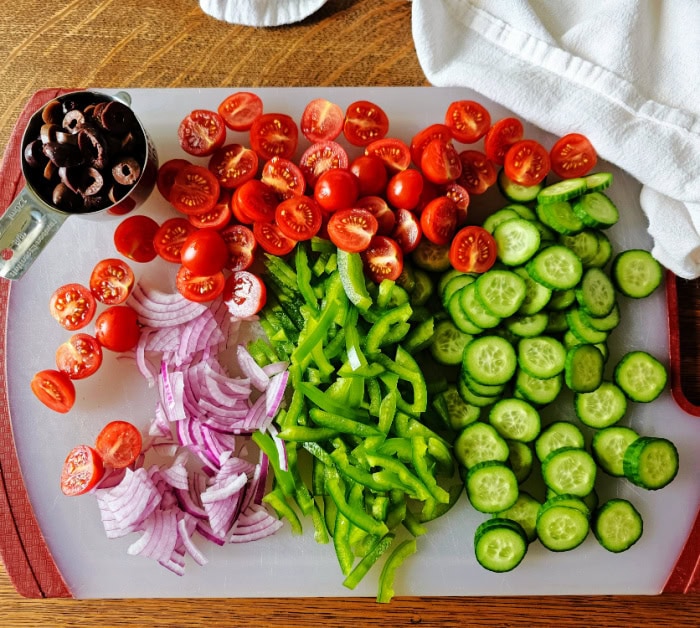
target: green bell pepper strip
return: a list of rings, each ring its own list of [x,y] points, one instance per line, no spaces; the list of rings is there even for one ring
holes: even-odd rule
[[[290,471],[281,469],[279,455],[277,448],[272,438],[269,434],[257,431],[252,434],[252,439],[265,454],[273,468],[275,478],[285,496],[293,497],[295,494],[296,487],[294,477]]]
[[[433,340],[435,328],[434,317],[431,316],[423,321],[417,326],[413,327],[411,331],[407,335],[403,344],[404,349],[412,355],[416,354],[430,346]]]
[[[349,540],[351,524],[349,518],[343,514],[339,508],[335,518],[335,525],[333,533],[333,542],[335,551],[341,571],[346,577],[352,571],[355,558]]]
[[[319,319],[310,319],[307,323],[305,330],[307,332],[302,340],[298,344],[291,357],[293,361],[303,363],[310,359],[310,355],[315,346],[325,340],[336,313],[331,304],[338,302],[334,301],[322,311]]]
[[[423,436],[429,439],[432,438],[440,441],[447,446],[446,441],[435,432],[416,419],[402,412],[397,412],[395,418],[393,427],[397,436],[408,438],[415,436]]]
[[[383,279],[378,286],[378,291],[376,299],[376,304],[379,309],[386,309],[389,307],[392,294],[395,284],[394,280]]]
[[[388,528],[392,530],[401,525],[406,516],[407,510],[407,506],[405,492],[401,490],[402,491],[394,491],[390,496],[390,502],[385,521]]]
[[[312,457],[311,478],[311,493],[315,496],[322,496],[326,494],[325,483],[325,477],[324,464],[317,457]],[[310,443],[302,443],[302,445],[306,450],[306,446]]]
[[[368,419],[368,413],[358,408],[353,408],[332,398],[331,396],[306,382],[302,382],[296,385],[308,399],[319,408],[324,411],[349,419],[356,420],[364,420]]]
[[[283,421],[281,421],[279,415],[275,419],[279,426],[282,428],[292,425],[298,425],[299,417],[306,412],[305,402],[305,398],[302,392],[294,387],[289,406],[286,410],[286,414]]]
[[[419,521],[423,523],[433,520],[442,516],[452,508],[456,503],[464,490],[464,482],[450,486],[448,491],[449,495],[449,502],[445,504],[437,503],[432,512],[426,513],[422,512],[417,514],[416,516]]]
[[[368,424],[317,408],[312,408],[309,412],[310,417],[314,423],[322,427],[330,428],[338,432],[364,437],[377,435],[381,432],[375,427]]]
[[[428,442],[426,438],[422,436],[413,436],[410,441],[412,448],[412,463],[418,477],[428,489],[435,500],[440,503],[449,503],[449,495],[447,491],[438,485],[437,481],[433,472],[428,468]]]
[[[275,488],[263,497],[263,502],[268,504],[276,513],[279,519],[286,518],[290,524],[293,535],[301,535],[303,531],[301,522],[298,516],[292,507],[287,502],[284,494],[280,488]]]
[[[321,381],[325,383],[330,381],[330,377],[334,374],[336,369],[330,362],[326,354],[322,343],[318,343],[314,347],[311,353],[311,356],[316,364],[319,372]]]
[[[359,511],[365,511],[365,488],[363,485],[351,482],[348,499],[348,503],[350,507]],[[365,530],[353,524],[352,523],[349,538],[350,546],[354,548],[369,534]]]
[[[382,521],[386,520],[390,502],[388,495],[375,493],[371,495],[370,502],[370,512],[375,519]]]
[[[293,442],[286,442],[285,447],[287,454],[287,463],[294,482],[295,488],[294,496],[297,504],[302,513],[307,516],[311,514],[315,503],[311,494],[302,479],[299,472],[297,450],[298,444]]]
[[[382,398],[381,388],[378,379],[375,377],[371,377],[366,380],[365,384],[369,399],[368,411],[371,416],[379,418]]]
[[[345,346],[345,341],[346,329],[342,328],[337,329],[334,336],[330,339],[324,349],[324,353],[329,360],[333,360],[342,354]]]
[[[387,490],[387,485],[383,484],[375,479],[371,473],[351,463],[345,451],[341,449],[336,449],[330,456],[334,465],[343,476],[357,484],[367,487],[375,491],[381,492]]]
[[[379,586],[376,601],[379,603],[389,603],[395,594],[393,586],[397,569],[403,564],[406,559],[417,551],[417,543],[415,538],[404,540],[394,549],[386,560],[379,578]]]
[[[314,252],[332,254],[336,252],[336,246],[329,240],[322,238],[318,236],[313,236],[310,241],[311,249]]]
[[[359,408],[363,402],[364,398],[364,380],[357,378],[353,378],[337,377],[333,383],[325,389],[325,395],[336,403],[345,407],[355,408]],[[366,417],[364,412],[362,416]]]
[[[431,436],[427,437],[428,453],[432,456],[447,475],[451,475],[454,471],[454,459],[449,448],[447,446],[442,440]]]
[[[337,513],[337,507],[335,503],[329,495],[325,495],[323,498],[323,515],[327,530],[330,536],[334,536],[334,532]]]
[[[300,425],[294,425],[283,428],[279,433],[279,438],[286,441],[303,442],[323,442],[337,435],[338,431],[332,428],[316,427],[312,427]]]
[[[317,442],[305,442],[301,444],[307,451],[313,455],[315,460],[326,466],[335,464],[330,454]],[[323,466],[319,467],[323,470]]]
[[[330,307],[334,312],[334,323],[342,327],[345,326],[353,326],[351,316],[357,317],[359,313],[353,308],[349,307],[349,300],[344,287],[339,272],[333,272],[325,279],[325,293],[321,302],[321,310],[325,310]]]
[[[308,255],[305,246],[297,244],[295,252],[295,267],[297,279],[297,288],[306,303],[316,315],[318,312],[318,304],[317,299],[311,284],[312,273],[309,264]]]
[[[407,322],[412,312],[411,304],[405,303],[382,314],[374,324],[370,327],[365,339],[365,351],[369,354],[374,354],[379,352],[382,346],[395,343],[398,340],[391,338],[391,333],[394,327],[400,324]],[[409,330],[405,330],[401,336],[402,339]]]
[[[311,269],[313,274],[317,277],[319,277],[325,273],[326,268],[326,264],[330,256],[330,253],[322,252],[317,257]]]
[[[337,255],[338,269],[341,281],[346,294],[349,300],[361,311],[366,311],[372,306],[372,299],[367,290],[362,260],[359,253],[351,253],[338,249]]]
[[[400,460],[371,452],[366,453],[367,460],[371,466],[378,467],[395,474],[398,478],[401,484],[409,488],[409,493],[414,497],[422,501],[426,499],[430,496],[430,492],[420,479],[413,474]]]
[[[377,541],[374,545],[345,578],[343,585],[352,590],[356,587],[365,576],[371,568],[384,553],[389,549],[395,538],[395,533],[388,533]]]
[[[264,265],[267,272],[266,275],[271,280],[274,285],[280,286],[292,294],[298,290],[298,281],[296,273],[283,259],[278,256],[269,253],[265,253]]]
[[[314,499],[313,508],[311,512],[312,521],[314,528],[314,539],[319,544],[325,544],[329,543],[329,534],[324,517],[320,510],[318,505]]]
[[[376,448],[376,453],[377,453],[387,456],[395,456],[404,463],[412,463],[413,459],[413,450],[411,440],[403,437],[393,437],[385,440],[380,446]]]
[[[391,380],[395,379],[395,384],[388,392],[381,401],[379,409],[378,426],[379,431],[385,434],[388,434],[395,418],[398,398],[398,391],[396,387],[398,383],[398,378],[391,378]]]
[[[403,519],[402,523],[411,535],[415,537],[421,536],[427,533],[427,529],[422,524],[411,510],[407,508],[404,519]],[[429,499],[424,503],[429,505],[429,508],[432,508],[436,501]]]

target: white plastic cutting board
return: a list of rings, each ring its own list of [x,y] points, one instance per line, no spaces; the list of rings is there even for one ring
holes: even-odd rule
[[[86,282],[94,263],[115,253],[111,240],[116,221],[94,222],[71,217],[23,279],[12,286],[7,348],[9,398],[16,446],[31,503],[54,559],[75,598],[155,597],[375,596],[378,570],[377,566],[354,592],[344,588],[332,545],[316,545],[309,521],[303,537],[293,537],[287,525],[271,539],[223,548],[199,542],[210,562],[202,568],[189,559],[185,577],[177,577],[148,559],[126,555],[126,549],[137,536],[111,541],[105,537],[93,497],[66,498],[60,493],[58,480],[64,457],[75,444],[91,443],[105,422],[122,418],[146,427],[155,400],[131,362],[108,355],[98,375],[77,383],[78,400],[69,415],[54,414],[34,399],[28,384],[35,371],[53,366],[55,348],[68,336],[50,317],[46,303],[55,287],[73,281]],[[627,423],[641,433],[669,437],[679,447],[681,466],[677,479],[662,491],[648,492],[605,477],[598,484],[599,497],[623,496],[632,500],[644,517],[644,537],[628,552],[614,556],[600,547],[592,535],[575,551],[555,554],[534,543],[520,568],[499,576],[480,568],[473,557],[472,534],[484,517],[470,508],[464,496],[448,515],[430,525],[428,534],[418,540],[418,553],[407,560],[396,577],[397,595],[633,594],[656,594],[661,590],[688,535],[700,498],[700,420],[680,411],[667,392],[652,405],[631,404]],[[368,99],[382,106],[391,119],[390,134],[408,141],[417,130],[442,119],[449,102],[470,97],[486,105],[495,121],[509,112],[468,90],[425,88],[252,89],[262,96],[266,111],[282,111],[298,119],[307,101],[323,96],[344,107],[355,100]],[[233,89],[130,90],[135,110],[156,143],[161,162],[184,155],[179,148],[176,131],[180,120],[193,108],[214,109]],[[610,336],[611,365],[630,348],[646,349],[667,363],[668,347],[665,297],[662,288],[649,299],[634,303],[620,298],[624,323]],[[651,246],[638,200],[640,184],[602,162],[598,169],[612,169],[616,178],[608,193],[620,208],[621,220],[609,233],[617,249]],[[142,210],[160,220],[173,214],[156,191]],[[506,202],[493,194],[473,200],[473,213],[502,206]],[[544,411],[545,420],[573,416],[571,405],[564,403]],[[554,138],[526,124],[526,135],[551,145]],[[159,266],[133,264],[138,275],[163,272]],[[229,141],[246,141],[245,135],[229,132]],[[571,120],[571,130],[586,133]]]

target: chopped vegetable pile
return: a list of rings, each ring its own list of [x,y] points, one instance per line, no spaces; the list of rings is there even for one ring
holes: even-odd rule
[[[633,403],[652,403],[667,386],[664,364],[639,347],[609,365],[608,337],[621,322],[619,299],[640,299],[653,293],[663,281],[660,266],[646,250],[615,251],[605,231],[619,220],[618,209],[605,192],[613,180],[608,172],[592,172],[598,158],[589,140],[576,132],[560,138],[549,148],[525,136],[522,122],[511,116],[494,122],[483,105],[468,100],[452,102],[441,121],[418,131],[408,142],[389,135],[389,117],[377,104],[358,100],[344,110],[323,98],[310,101],[298,122],[284,113],[266,112],[258,95],[237,91],[213,110],[198,109],[185,116],[176,132],[185,155],[161,164],[157,184],[175,214],[160,224],[144,214],[124,219],[114,233],[115,249],[132,263],[145,264],[157,257],[172,263],[176,293],[135,281],[130,265],[117,257],[99,261],[85,286],[77,282],[57,288],[50,305],[54,318],[74,335],[57,351],[57,368],[37,372],[31,388],[48,407],[65,414],[75,404],[75,382],[100,368],[103,348],[129,356],[159,397],[145,438],[127,421],[106,425],[93,446],[81,445],[69,454],[60,484],[67,495],[94,493],[109,537],[140,533],[128,553],[146,555],[182,575],[187,553],[199,564],[207,562],[194,534],[220,545],[264,538],[287,522],[297,535],[310,523],[316,542],[333,545],[345,586],[353,590],[376,563],[383,563],[376,600],[391,601],[395,571],[415,551],[431,520],[446,514],[465,490],[472,508],[488,516],[474,532],[475,559],[488,570],[507,573],[522,562],[535,539],[553,552],[574,549],[592,533],[611,553],[627,550],[643,535],[642,519],[634,505],[621,497],[599,504],[595,486],[603,474],[653,491],[668,485],[678,472],[678,452],[671,441],[623,426]],[[470,199],[497,185],[504,200],[478,225],[469,214]],[[576,420],[547,422],[541,412],[566,390],[572,391]],[[240,326],[260,328],[264,334],[245,344],[237,340]],[[235,375],[219,357],[230,347],[236,347]],[[83,330],[96,316],[94,336]]]

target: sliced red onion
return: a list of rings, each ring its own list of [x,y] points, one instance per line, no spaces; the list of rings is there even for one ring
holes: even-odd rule
[[[194,521],[193,519],[185,514],[178,522],[178,530],[180,539],[184,545],[187,552],[194,559],[196,563],[202,566],[207,564],[208,560],[197,547],[192,540],[192,534],[196,527],[196,523],[193,523],[192,529],[189,529],[188,524],[188,520]]]
[[[242,345],[238,345],[237,352],[238,363],[240,368],[245,375],[250,378],[252,384],[258,391],[265,391],[269,383],[269,379],[264,370],[260,367],[246,348]]]
[[[273,516],[263,507],[253,503],[250,507],[240,514],[229,539],[231,543],[240,543],[253,541],[269,536],[278,530],[283,526],[283,522],[279,519]]]
[[[266,413],[268,417],[273,418],[276,416],[282,404],[288,382],[289,372],[286,370],[275,375],[270,379],[266,397]]]

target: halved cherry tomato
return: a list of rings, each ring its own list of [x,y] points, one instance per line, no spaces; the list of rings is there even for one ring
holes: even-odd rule
[[[347,168],[349,162],[347,153],[341,145],[333,141],[326,141],[324,142],[317,142],[304,151],[299,161],[299,166],[303,173],[306,181],[309,186],[314,187],[321,174],[333,168]]]
[[[253,122],[250,129],[250,141],[251,147],[264,161],[276,156],[292,159],[298,144],[298,128],[294,120],[289,115],[278,113],[269,113],[258,116]]]
[[[188,215],[187,219],[195,228],[202,229],[211,229],[220,230],[227,226],[232,219],[231,198],[231,192],[225,189],[221,189],[219,197],[214,207],[209,211]]]
[[[253,232],[256,240],[262,249],[271,254],[279,256],[284,256],[291,252],[296,244],[296,241],[286,236],[276,224],[272,222],[255,222],[253,226]]]
[[[342,109],[336,104],[323,98],[319,98],[311,101],[307,104],[302,114],[300,126],[302,134],[311,142],[317,142],[334,140],[340,135],[343,130],[344,120],[344,114]]]
[[[300,168],[289,159],[278,157],[273,157],[263,165],[261,180],[267,185],[275,191],[280,199],[285,199],[304,194],[306,186],[306,181]]]
[[[457,223],[459,227],[466,223],[468,214],[468,209],[470,201],[470,197],[468,192],[461,184],[454,182],[450,182],[445,188],[445,195],[453,200],[457,207]]]
[[[105,465],[117,469],[122,469],[132,464],[140,454],[142,449],[142,437],[138,428],[129,422],[116,420],[109,423],[101,430],[96,439],[95,448],[100,455]]]
[[[459,155],[452,142],[439,139],[434,139],[427,144],[422,152],[420,164],[421,169],[426,179],[436,184],[442,185],[455,180],[461,175],[462,170],[462,166]]]
[[[134,309],[127,305],[116,305],[108,308],[98,315],[95,325],[95,335],[97,340],[103,348],[117,352],[125,352],[134,348],[139,341],[141,330],[138,321],[138,316]]]
[[[296,196],[283,201],[277,206],[275,214],[275,221],[280,230],[288,237],[298,241],[308,240],[317,234],[321,228],[323,215],[320,206],[311,198],[307,196]]]
[[[534,140],[521,140],[512,145],[505,154],[504,167],[506,176],[517,184],[524,186],[529,186],[538,184],[546,177],[550,170],[550,161],[548,151],[538,142]]]
[[[208,169],[212,171],[222,188],[232,189],[255,177],[258,170],[259,159],[257,153],[251,149],[240,144],[231,143],[218,148],[212,155],[208,163]]]
[[[56,351],[56,362],[58,370],[65,372],[72,380],[85,378],[94,374],[102,364],[103,357],[101,345],[94,336],[84,333],[79,333],[72,336],[58,347]]]
[[[256,275],[247,271],[236,271],[226,280],[226,284],[223,292],[223,298],[231,314],[238,318],[247,318],[256,314],[263,308],[266,302],[266,287],[263,281]]]
[[[194,232],[195,228],[188,219],[178,217],[166,219],[158,229],[153,240],[154,245],[158,255],[167,261],[181,263],[181,250],[184,243],[189,235]]]
[[[420,171],[411,168],[399,172],[395,174],[390,178],[386,188],[386,197],[390,205],[397,209],[399,208],[413,210],[418,206],[424,186],[424,178]]]
[[[410,146],[411,159],[416,166],[420,166],[421,162],[422,153],[428,143],[435,139],[440,139],[446,142],[452,140],[452,134],[449,128],[443,124],[435,123],[423,129],[413,136]]]
[[[135,215],[125,219],[116,227],[113,238],[116,250],[121,254],[135,262],[144,263],[152,261],[156,256],[153,239],[159,227],[158,223],[149,216],[141,215]]]
[[[448,107],[445,117],[445,123],[450,130],[454,139],[459,142],[468,144],[476,142],[486,134],[491,125],[491,118],[489,113],[484,106],[477,102],[469,100],[459,100],[451,103]]]
[[[368,247],[360,254],[362,258],[365,274],[373,281],[378,284],[385,279],[396,281],[400,276],[403,270],[403,253],[400,247],[396,241],[389,237],[378,235],[372,238]]]
[[[429,202],[421,213],[420,218],[421,228],[424,236],[431,242],[438,245],[447,245],[451,240],[455,233],[457,225],[457,208],[455,203],[449,198],[445,196],[441,196]]]
[[[35,396],[45,405],[52,410],[62,413],[67,413],[74,405],[76,394],[75,387],[72,381],[67,374],[61,371],[53,369],[46,369],[36,373],[31,380],[31,389]]]
[[[262,114],[263,110],[263,103],[261,98],[255,94],[250,92],[241,91],[232,94],[224,99],[219,105],[217,110],[223,119],[227,127],[235,131],[245,131],[249,130],[254,120]]]
[[[395,212],[396,220],[396,224],[392,233],[392,237],[398,244],[405,255],[415,250],[422,238],[422,232],[419,220],[415,213],[406,209],[400,208]]]
[[[356,146],[366,146],[374,141],[385,137],[389,127],[389,118],[381,107],[369,101],[362,100],[351,103],[346,110],[343,131],[346,138],[349,143]]]
[[[61,286],[54,291],[49,302],[49,309],[52,316],[62,327],[70,331],[81,329],[90,323],[96,313],[96,300],[90,289],[80,283],[72,283]]]
[[[359,252],[365,250],[378,230],[378,222],[372,213],[364,209],[351,208],[337,211],[331,215],[327,225],[327,229],[330,239],[338,248],[348,252]]]
[[[244,270],[248,269],[253,264],[255,251],[257,244],[252,230],[244,225],[230,225],[220,232],[227,245],[229,253],[229,257],[225,267],[230,271]]]
[[[562,137],[556,141],[550,152],[551,169],[559,176],[563,178],[572,178],[587,175],[597,162],[597,154],[593,146],[588,138],[578,133],[572,133]]]
[[[181,122],[178,129],[178,136],[181,148],[186,152],[194,156],[209,156],[224,143],[226,136],[226,125],[221,115],[213,111],[202,109],[198,109],[189,113]]]
[[[516,142],[522,139],[524,131],[523,124],[516,118],[512,117],[508,117],[499,120],[493,124],[486,134],[484,140],[484,149],[486,154],[491,161],[498,165],[503,165],[505,154],[510,146]]]
[[[96,486],[103,476],[104,468],[101,457],[95,449],[86,445],[81,445],[72,449],[64,461],[60,481],[61,492],[67,496],[76,496],[86,493]]]
[[[229,258],[229,249],[221,234],[217,230],[201,229],[191,233],[184,242],[181,249],[181,259],[182,265],[189,269],[194,275],[203,276],[210,276],[222,270]]]
[[[396,217],[393,210],[389,206],[385,200],[379,196],[363,196],[356,201],[355,207],[368,210],[374,215],[378,223],[377,235],[390,235],[394,228],[396,221]]]
[[[482,273],[490,269],[496,261],[497,249],[495,241],[492,235],[482,227],[473,225],[464,227],[457,232],[450,246],[449,258],[452,265],[457,271]]]
[[[165,162],[159,167],[156,184],[159,191],[164,198],[168,200],[174,181],[176,175],[182,167],[190,164],[191,162],[182,158],[175,158]]]
[[[117,258],[108,258],[98,262],[91,273],[89,283],[90,290],[97,301],[109,305],[116,305],[124,302],[128,297],[133,287],[135,280],[134,272],[126,262]]]
[[[409,167],[411,160],[410,148],[401,140],[394,138],[383,138],[385,139],[376,140],[369,144],[365,149],[365,155],[375,156],[381,159],[390,172],[396,172],[404,170]]]
[[[356,176],[359,186],[359,196],[376,196],[384,193],[388,180],[388,173],[383,161],[379,157],[364,155],[360,155],[351,163],[349,169]]]
[[[314,188],[314,198],[321,208],[327,212],[333,212],[338,210],[351,208],[357,199],[359,194],[359,186],[355,175],[346,169],[340,169],[334,168],[323,173],[318,179]]]
[[[246,223],[251,223],[260,221],[265,222],[269,222],[274,219],[275,211],[280,199],[275,190],[260,180],[258,179],[252,179],[235,190],[232,203],[232,208],[237,217],[239,211],[246,220],[239,220]]]
[[[170,201],[174,208],[184,214],[196,214],[211,210],[217,202],[220,194],[220,185],[214,173],[207,168],[196,164],[192,164],[182,168],[176,175],[170,194]]]
[[[462,166],[462,173],[458,179],[457,182],[467,190],[469,194],[482,194],[497,181],[497,173],[493,164],[489,158],[482,152],[474,150],[464,150],[459,155]]]
[[[195,275],[183,265],[179,270],[176,277],[176,287],[180,294],[191,301],[200,302],[205,302],[213,300],[222,293],[226,279],[223,272],[219,272],[209,276],[199,276]]]
[[[430,201],[442,194],[442,193],[438,186],[425,178],[422,191],[417,206],[412,211],[419,215]]]

